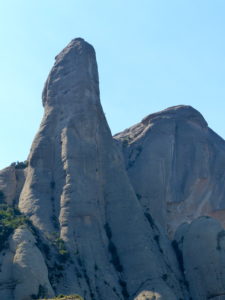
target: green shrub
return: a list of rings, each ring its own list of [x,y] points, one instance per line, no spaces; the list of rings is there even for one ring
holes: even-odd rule
[[[0,251],[1,251],[6,247],[8,238],[13,232],[15,229],[22,225],[24,225],[28,223],[28,218],[23,215],[16,209],[6,204],[0,204]]]
[[[56,232],[55,232],[50,235],[52,236],[49,236],[50,241],[52,242],[56,249],[58,253],[58,257],[59,261],[63,263],[67,261],[68,260],[70,256],[68,250],[66,249],[65,242],[60,238],[58,233]]]
[[[69,253],[67,249],[66,248],[64,241],[60,238],[56,238],[54,241],[54,245],[55,245],[57,249],[59,254],[58,257],[61,262],[65,262],[67,261],[69,257]]]
[[[26,160],[22,162],[16,161],[18,162],[14,162],[10,165],[16,168],[14,169],[25,169],[28,165],[28,161]]]

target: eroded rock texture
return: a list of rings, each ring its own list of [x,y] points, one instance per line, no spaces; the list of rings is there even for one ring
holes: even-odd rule
[[[127,171],[129,177],[141,204],[146,212],[150,212],[153,217],[168,233],[172,237],[177,227],[184,222],[189,222],[198,217],[204,215],[210,215],[220,220],[224,227],[225,224],[225,187],[224,183],[225,175],[225,144],[224,140],[211,130],[201,114],[193,108],[189,106],[174,106],[158,113],[152,114],[143,119],[140,123],[116,135],[115,139],[120,142],[123,153]]]
[[[10,166],[0,171],[0,203],[6,202],[10,205],[17,205],[20,194],[23,187],[26,175],[26,170],[24,169],[17,169],[13,166]]]
[[[177,231],[175,238],[177,248],[181,255],[183,268],[189,289],[193,299],[216,299],[225,300],[225,267],[225,231],[217,221],[209,217],[200,217],[192,222],[191,224],[183,224]]]
[[[43,103],[45,111],[41,125],[32,145],[28,160],[28,166],[23,172],[23,177],[16,175],[14,169],[7,168],[0,172],[0,187],[3,191],[2,202],[12,205],[18,205],[21,213],[25,216],[24,223],[9,236],[8,243],[1,252],[0,293],[4,299],[20,300],[50,297],[60,294],[80,294],[85,300],[126,299],[144,300],[151,299],[184,300],[188,299],[201,300],[215,292],[210,286],[204,289],[200,279],[198,284],[192,285],[192,275],[196,276],[192,269],[185,274],[185,253],[190,256],[190,265],[195,261],[188,246],[188,237],[186,247],[177,240],[172,245],[168,238],[184,220],[189,221],[203,214],[214,214],[223,209],[223,187],[222,183],[225,147],[223,140],[210,130],[202,116],[194,108],[183,106],[175,107],[147,117],[143,121],[113,138],[105,118],[100,102],[97,64],[93,47],[80,38],[72,41],[58,56],[46,82],[43,92]],[[222,293],[223,276],[218,281],[218,293]],[[224,259],[224,246],[221,242],[220,261]],[[222,266],[219,262],[216,266],[216,275],[220,274]],[[202,246],[201,237],[195,248],[200,250]],[[199,267],[205,272],[208,268],[202,266],[200,261]],[[202,290],[197,292],[200,285]]]
[[[42,288],[47,298],[54,295],[54,293],[48,279],[48,270],[41,252],[37,247],[35,238],[29,230],[25,228],[17,228],[9,241],[8,249],[4,249],[1,253],[0,258],[1,269],[0,276],[0,299],[38,299],[34,297],[39,294],[40,287]]]

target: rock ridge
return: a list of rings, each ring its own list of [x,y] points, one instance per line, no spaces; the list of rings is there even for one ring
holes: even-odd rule
[[[202,127],[207,127],[207,123],[202,115],[195,109],[191,106],[185,105],[178,105],[176,106],[170,107],[161,111],[157,113],[151,114],[146,117],[141,121],[143,124],[147,124],[158,119],[167,118],[176,120],[180,120],[184,121],[185,120],[194,122]]]

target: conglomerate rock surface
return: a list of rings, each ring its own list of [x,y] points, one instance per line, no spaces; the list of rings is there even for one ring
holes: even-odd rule
[[[21,214],[25,215],[25,223],[10,234],[6,230],[7,226],[16,227],[12,220],[6,222],[3,217],[0,229],[9,239],[0,253],[0,294],[3,300],[22,300],[52,297],[59,294],[79,294],[86,300],[124,299],[137,300],[157,299],[178,300],[201,300],[224,294],[225,279],[223,272],[225,256],[222,230],[214,220],[207,223],[207,228],[212,228],[212,235],[203,234],[202,221],[195,220],[190,226],[187,237],[183,237],[179,228],[173,243],[169,240],[181,223],[191,221],[202,215],[212,215],[223,221],[224,197],[224,186],[225,142],[209,129],[205,120],[196,110],[187,106],[177,106],[147,117],[142,122],[119,134],[113,138],[104,115],[100,102],[97,64],[93,47],[82,39],[78,38],[73,40],[58,56],[45,84],[43,95],[44,116],[30,151],[27,168],[19,173],[12,166],[0,171],[1,202],[5,205],[18,205]],[[210,260],[202,259],[198,265],[199,271],[192,269],[197,260],[193,256],[209,241],[214,241],[219,232],[221,241],[217,250],[215,243],[210,246],[215,253]],[[199,226],[200,238],[195,240],[195,248],[191,248],[192,230],[193,226]],[[213,283],[205,288],[200,277],[204,273],[207,282]],[[215,261],[215,268],[207,266]]]

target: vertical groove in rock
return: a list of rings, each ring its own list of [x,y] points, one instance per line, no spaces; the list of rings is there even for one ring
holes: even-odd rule
[[[172,273],[169,286],[162,278],[164,274],[170,272],[158,248],[152,245],[154,241],[154,232],[147,226],[142,209],[135,195],[122,162],[121,155],[114,143],[100,103],[99,92],[99,83],[96,59],[93,47],[80,38],[74,40],[58,55],[44,87],[42,98],[45,112],[39,131],[34,140],[29,157],[29,163],[26,181],[20,197],[19,207],[47,237],[58,231],[75,266],[80,278],[75,273],[73,264],[68,264],[64,274],[64,280],[58,286],[58,291],[73,291],[78,288],[85,296],[85,300],[97,299],[97,294],[101,294],[103,299],[129,299],[128,294],[132,295],[142,283],[146,282],[144,288],[153,288],[155,282],[162,294],[168,295],[168,299],[176,299],[182,292],[175,276]],[[112,239],[108,235],[105,224],[110,228]],[[72,277],[76,277],[74,287],[71,281]],[[176,291],[172,291],[172,285],[176,286]],[[152,282],[145,281],[151,276]],[[98,269],[98,278],[94,277]]]
[[[14,225],[20,219],[19,228],[10,228],[4,246],[9,240],[9,247],[0,252],[0,299],[19,300],[46,295],[79,293],[87,300],[145,300],[149,299],[184,300],[190,299],[199,300],[215,297],[224,293],[225,233],[219,224],[210,218],[201,218],[189,224],[182,225],[176,234],[173,249],[165,231],[172,237],[177,227],[185,220],[189,222],[205,213],[222,221],[224,226],[225,192],[225,142],[210,129],[201,114],[189,106],[179,105],[148,116],[139,123],[112,138],[100,101],[99,82],[96,58],[94,48],[82,39],[73,39],[59,54],[45,84],[42,97],[44,116],[38,132],[33,142],[28,161],[28,166],[23,170],[17,170],[12,166],[0,171],[0,202],[12,207],[19,201],[19,208],[26,218],[19,212],[14,211]],[[0,221],[8,226],[12,224],[1,216]],[[31,278],[29,287],[26,282],[27,278]],[[11,207],[7,213],[3,212],[9,217]],[[201,254],[198,259],[196,252]]]

